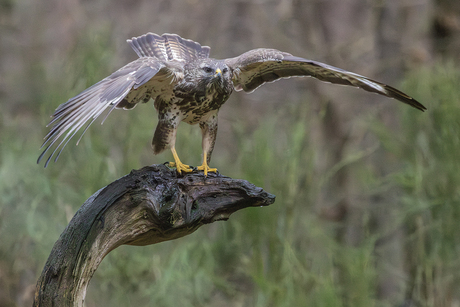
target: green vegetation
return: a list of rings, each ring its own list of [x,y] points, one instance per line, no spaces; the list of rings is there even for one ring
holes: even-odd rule
[[[412,251],[407,255],[409,264],[414,276],[412,292],[415,299],[427,306],[452,306],[452,297],[458,301],[460,293],[459,287],[460,277],[460,241],[459,232],[460,210],[460,90],[460,70],[452,63],[446,63],[430,69],[423,69],[409,77],[406,86],[420,93],[429,104],[430,112],[423,118],[413,118],[405,111],[401,127],[404,132],[405,144],[397,154],[405,163],[405,169],[394,176],[395,182],[404,189],[401,199],[401,221],[408,230],[407,250]],[[403,145],[396,141],[398,145]]]
[[[214,157],[212,166],[217,166],[225,175],[246,179],[277,195],[276,204],[265,208],[250,208],[236,214],[227,222],[204,226],[193,235],[173,241],[145,247],[122,246],[108,255],[99,268],[89,287],[87,306],[380,306],[389,306],[389,302],[379,300],[376,285],[379,277],[378,258],[375,252],[378,241],[389,234],[373,230],[371,223],[363,222],[365,235],[357,246],[351,246],[336,238],[342,224],[321,219],[315,206],[319,191],[337,169],[345,165],[361,168],[360,160],[373,153],[353,153],[324,175],[315,171],[316,153],[309,133],[313,129],[303,118],[310,111],[304,104],[295,109],[267,118],[250,137],[239,137],[236,146],[239,152],[235,165],[225,165],[226,157]],[[90,128],[78,147],[74,147],[71,141],[57,164],[51,163],[46,170],[35,164],[40,140],[46,131],[43,127],[51,111],[73,93],[107,76],[110,56],[84,48],[55,80],[42,80],[44,87],[36,101],[38,111],[10,117],[2,114],[0,125],[0,271],[8,277],[4,290],[14,292],[24,274],[39,274],[54,243],[74,213],[91,194],[134,168],[170,160],[169,152],[153,158],[149,144],[153,132],[156,115],[151,104],[129,112],[113,112],[102,129]],[[356,171],[363,176],[357,180],[366,188],[371,181],[374,190],[398,189],[397,209],[391,231],[402,230],[406,262],[395,284],[402,284],[406,296],[421,306],[449,306],[460,297],[460,239],[458,235],[460,218],[460,87],[460,73],[451,62],[415,72],[407,78],[403,88],[427,104],[428,112],[422,114],[401,105],[401,127],[396,135],[380,124],[369,123],[368,129],[374,131],[384,148],[400,162],[401,168],[382,179],[370,172]],[[179,132],[177,148],[188,149],[179,152],[184,161],[196,164],[201,150],[199,128],[184,126]],[[280,122],[286,114],[292,121]],[[89,76],[86,80],[78,79],[74,76]],[[363,188],[363,194],[372,193]]]

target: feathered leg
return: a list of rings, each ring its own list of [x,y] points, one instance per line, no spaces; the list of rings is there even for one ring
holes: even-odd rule
[[[207,118],[208,119],[199,123],[202,133],[202,139],[203,161],[201,166],[197,167],[198,170],[203,170],[206,177],[208,172],[217,172],[217,168],[211,168],[207,165],[210,163],[211,157],[215,143],[217,134],[218,123],[217,116],[217,111],[216,113]]]
[[[180,160],[175,149],[175,144],[177,128],[181,120],[177,118],[172,119],[166,115],[159,115],[159,119],[154,135],[152,142],[152,146],[154,154],[158,154],[165,150],[165,149],[170,148],[172,152],[175,162],[170,162],[170,167],[176,167],[178,173],[185,172],[191,172],[192,170],[189,165],[183,164]]]

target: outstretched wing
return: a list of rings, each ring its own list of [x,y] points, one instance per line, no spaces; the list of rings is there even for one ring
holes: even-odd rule
[[[227,59],[226,63],[233,71],[233,83],[236,91],[241,91],[252,92],[266,82],[272,82],[282,78],[288,78],[296,76],[310,76],[326,82],[357,87],[361,88],[365,90],[396,99],[412,106],[422,111],[427,110],[424,106],[411,97],[400,91],[392,87],[357,74],[319,62],[314,61],[294,56],[290,54],[273,49],[254,49],[234,58]]]
[[[148,82],[151,88],[155,88],[156,84],[171,77],[171,74],[163,63],[153,58],[141,58],[123,67],[108,77],[90,87],[61,105],[56,109],[48,126],[52,125],[50,132],[45,136],[43,146],[45,149],[39,157],[37,163],[39,163],[46,153],[58,142],[49,156],[45,163],[45,168],[51,160],[52,156],[56,154],[55,162],[63,149],[71,138],[88,122],[88,123],[81,136],[84,134],[89,127],[104,111],[108,109],[107,117],[113,109],[118,107],[127,108],[132,108],[141,100],[148,100],[151,95],[144,85]],[[128,102],[127,96],[131,96],[130,93],[134,94]],[[150,80],[155,76],[155,80]]]
[[[46,147],[36,162],[39,163],[46,153],[54,148],[45,163],[45,168],[55,154],[55,162],[63,149],[74,135],[87,123],[87,125],[83,131],[82,136],[93,122],[106,110],[108,110],[103,122],[114,108],[132,109],[139,102],[147,102],[151,97],[155,97],[159,92],[172,91],[175,85],[183,76],[183,67],[187,62],[208,57],[210,48],[190,40],[184,39],[174,34],[165,34],[161,36],[151,33],[140,36],[127,41],[140,58],[126,65],[108,77],[97,83],[58,107],[55,111],[48,126],[52,125],[50,132],[45,136],[42,148]]]

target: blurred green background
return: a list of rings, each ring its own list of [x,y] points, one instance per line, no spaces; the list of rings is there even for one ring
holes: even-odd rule
[[[172,160],[169,151],[154,157],[149,146],[157,119],[152,102],[129,111],[114,111],[101,127],[96,121],[76,148],[71,141],[58,162],[45,169],[35,163],[50,114],[59,105],[136,57],[124,40],[149,32],[178,34],[212,47],[211,56],[218,58],[232,57],[255,47],[271,47],[347,69],[396,86],[427,106],[425,114],[395,101],[353,89],[326,84],[306,78],[283,80],[264,86],[251,95],[237,93],[221,108],[218,138],[211,165],[227,176],[246,179],[278,196],[271,207],[246,209],[233,215],[229,221],[206,225],[188,237],[145,247],[123,246],[107,255],[89,285],[85,306],[460,306],[460,68],[460,1],[452,0],[382,1],[353,0],[207,1],[164,1],[0,0],[0,222],[0,306],[32,306],[35,283],[58,236],[84,201],[99,189],[136,168]],[[181,124],[176,148],[183,162],[193,165],[200,164],[201,136],[198,127]]]

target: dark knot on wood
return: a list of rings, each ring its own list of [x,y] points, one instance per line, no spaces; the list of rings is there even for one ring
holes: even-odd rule
[[[227,220],[231,214],[246,207],[265,206],[273,203],[276,197],[244,180],[238,180],[212,173],[205,177],[202,173],[190,173],[179,177],[176,172],[163,165],[153,165],[136,170],[101,189],[91,196],[76,213],[54,246],[37,283],[35,295],[34,306],[83,306],[87,285],[101,261],[111,251],[122,244],[135,245],[148,245],[178,238],[190,234],[203,225],[220,220]]]

